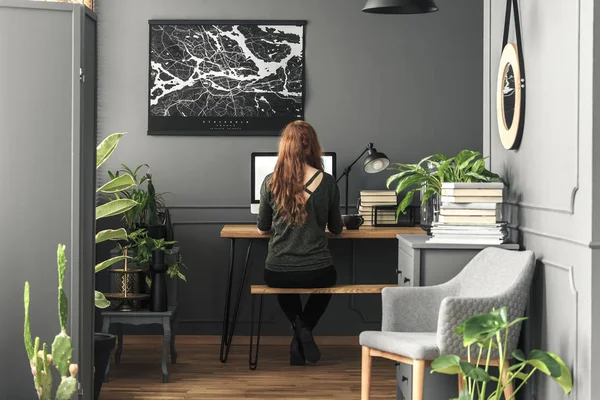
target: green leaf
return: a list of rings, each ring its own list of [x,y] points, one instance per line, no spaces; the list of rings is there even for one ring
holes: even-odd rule
[[[115,230],[104,230],[97,233],[95,239],[95,243],[101,243],[105,241],[112,240],[127,240],[127,231],[123,228]]]
[[[185,282],[187,283],[187,282],[186,278],[184,274],[178,271],[177,274],[177,276]]]
[[[526,358],[524,354],[520,349],[517,349],[512,352],[512,356],[516,359],[520,361],[525,362],[526,360]]]
[[[459,165],[459,169],[461,170],[465,170],[473,160],[477,157],[478,157],[478,154],[477,154],[469,156],[465,161],[464,161]]]
[[[505,307],[500,307],[502,308],[492,310],[490,313],[492,315],[502,322],[502,325],[506,325],[508,322],[508,315],[507,308]]]
[[[470,364],[465,362],[461,362],[461,367],[463,363],[467,364],[472,367],[465,373],[465,375],[475,381],[482,382],[486,382],[490,381],[490,377],[488,373],[484,370],[481,368],[473,366]]]
[[[31,332],[29,315],[30,295],[30,290],[29,283],[25,281],[24,290],[24,343],[27,354],[29,360],[33,360],[35,355],[32,340]]]
[[[543,351],[539,350],[532,350],[528,356],[527,363],[538,369],[544,373],[554,378],[560,377],[562,372],[561,369],[561,365],[552,357],[547,353]]]
[[[109,301],[105,298],[104,294],[98,291],[95,291],[95,306],[99,308],[106,308],[110,306],[110,301]]]
[[[561,358],[557,354],[550,352],[545,353],[555,360],[560,366],[561,374],[559,377],[555,377],[554,379],[564,391],[565,395],[569,394],[572,390],[573,384],[571,373],[569,369]]]
[[[406,209],[411,205],[416,189],[411,189],[405,196],[399,205],[398,208],[402,213],[405,213]]]
[[[477,179],[477,181],[485,182],[489,181],[489,177],[488,179],[486,176],[473,172],[468,172],[464,175]]]
[[[403,191],[413,186],[420,186],[428,181],[428,175],[420,173],[418,174],[410,175],[400,180],[396,188],[396,193],[399,194]]]
[[[481,314],[470,317],[467,321],[464,322],[463,341],[464,346],[469,346],[479,341],[484,340],[494,335],[502,329],[502,321],[495,315],[489,313],[487,314]]]
[[[123,260],[127,258],[131,260],[131,257],[125,256],[118,256],[111,258],[102,262],[97,264],[95,267],[95,273],[97,273],[109,267],[114,264]]]
[[[100,167],[110,156],[114,151],[118,145],[120,138],[126,133],[114,133],[106,138],[97,146],[96,153],[96,168]]]
[[[455,375],[461,373],[460,362],[460,358],[456,355],[447,354],[449,355],[443,355],[435,359],[431,364],[432,372],[435,372],[444,374]]]
[[[117,199],[119,200],[114,200],[102,205],[96,207],[96,220],[103,218],[121,214],[135,207],[138,203],[136,201],[128,199]]]
[[[130,174],[126,174],[115,178],[105,184],[97,190],[97,192],[108,193],[114,193],[126,190],[136,185],[133,178]]]
[[[146,283],[149,288],[151,287],[151,283],[152,283],[151,279],[148,277],[146,277],[145,280]]]
[[[389,190],[391,184],[395,181],[401,178],[410,173],[414,173],[415,172],[409,170],[407,171],[403,171],[399,173],[397,173],[389,177],[386,182],[386,186]]]

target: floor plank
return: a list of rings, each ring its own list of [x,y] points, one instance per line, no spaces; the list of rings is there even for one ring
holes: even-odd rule
[[[248,369],[248,346],[232,346],[228,363],[219,363],[219,345],[197,344],[192,339],[182,340],[177,347],[179,356],[177,365],[169,365],[169,383],[162,384],[160,368],[160,340],[137,340],[126,336],[120,365],[111,365],[111,380],[103,385],[101,400],[141,399],[148,400],[232,399],[292,399],[296,400],[335,399],[345,400],[360,399],[360,367],[361,351],[359,346],[321,346],[322,360],[317,364],[298,367],[289,365],[289,346],[265,345],[261,348],[258,370],[252,371]],[[394,362],[376,358],[373,363],[372,400],[396,399]]]

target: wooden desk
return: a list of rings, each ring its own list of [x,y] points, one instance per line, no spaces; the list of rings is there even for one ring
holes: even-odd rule
[[[344,228],[340,235],[336,235],[326,232],[327,237],[331,239],[396,239],[398,234],[423,234],[423,230],[419,226],[409,227],[383,227],[363,226],[356,230],[348,230]],[[245,224],[241,225],[225,225],[220,232],[220,238],[239,239],[268,239],[271,235],[264,235],[258,232],[256,225],[252,224]]]
[[[230,249],[230,260],[222,329],[222,333],[220,353],[220,361],[223,363],[227,361],[228,355],[234,332],[240,303],[245,284],[252,246],[254,240],[268,240],[270,236],[259,233],[255,224],[244,224],[242,225],[224,225],[220,233],[220,238],[226,238],[231,240]],[[422,234],[423,230],[419,226],[411,227],[381,227],[363,226],[356,230],[348,230],[344,229],[340,235],[333,235],[327,232],[328,239],[350,239],[352,244],[352,268],[354,271],[354,239],[364,240],[373,239],[396,239],[398,234]],[[249,241],[246,253],[245,263],[242,271],[236,300],[231,321],[230,320],[231,291],[232,287],[235,253],[235,245],[237,239],[248,239]]]

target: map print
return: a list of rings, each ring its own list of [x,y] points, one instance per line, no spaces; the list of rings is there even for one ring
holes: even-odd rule
[[[150,36],[149,131],[166,131],[175,135],[177,131],[185,131],[189,134],[214,134],[218,132],[225,134],[252,132],[256,134],[276,134],[289,122],[304,117],[304,25],[232,24],[154,24],[150,23]]]

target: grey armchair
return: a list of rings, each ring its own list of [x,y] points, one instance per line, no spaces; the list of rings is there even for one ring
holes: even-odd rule
[[[513,251],[491,247],[483,250],[474,257],[456,277],[442,285],[423,287],[396,287],[382,289],[382,331],[363,331],[360,336],[360,343],[362,347],[362,379],[361,400],[368,400],[370,396],[371,363],[374,356],[382,357],[413,366],[412,400],[423,400],[424,371],[434,359],[443,354],[455,354],[467,359],[467,352],[455,331],[457,326],[472,315],[489,312],[492,308],[506,306],[511,319],[523,316],[527,302],[535,265],[535,254],[530,251]],[[522,324],[517,324],[509,333],[508,355],[516,348]],[[504,397],[509,398],[514,388],[507,386]],[[498,365],[498,355],[493,353],[494,365]]]

